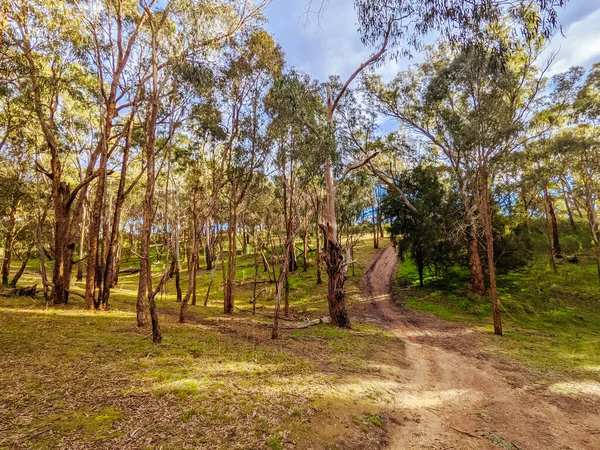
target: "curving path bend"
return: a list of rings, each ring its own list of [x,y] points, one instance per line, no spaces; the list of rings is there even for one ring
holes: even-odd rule
[[[394,411],[388,439],[390,449],[569,449],[600,449],[600,397],[593,395],[578,396],[557,394],[544,384],[536,383],[533,375],[521,366],[479,352],[477,342],[480,332],[461,326],[453,325],[431,316],[395,306],[391,301],[393,282],[398,262],[394,248],[390,245],[379,251],[363,276],[364,294],[367,300],[366,313],[389,329],[405,345],[404,364],[396,369],[391,407]]]

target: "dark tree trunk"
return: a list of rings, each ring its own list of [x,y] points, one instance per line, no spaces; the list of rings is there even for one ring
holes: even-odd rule
[[[379,220],[378,213],[376,217],[374,201],[372,206],[372,210],[373,232],[373,244],[375,249],[379,249],[379,235],[378,224]]]
[[[228,276],[226,278],[224,297],[224,313],[231,314],[233,311],[235,303],[235,282],[237,259],[237,206],[234,202],[231,206],[230,215],[230,220],[228,232],[229,240]],[[235,195],[232,197],[236,198]]]
[[[13,249],[16,236],[16,215],[18,207],[21,201],[17,196],[13,200],[10,211],[6,234],[4,250],[4,256],[2,266],[2,285],[8,285],[9,283],[10,266],[11,262]]]
[[[487,172],[483,168],[480,177],[480,189],[481,205],[480,212],[483,224],[486,241],[486,249],[488,264],[488,270],[490,289],[490,294],[493,310],[494,333],[501,336],[503,334],[501,318],[499,308],[499,300],[497,292],[496,272],[495,268],[494,247],[494,240],[491,216],[491,202],[489,189]]]
[[[382,220],[381,205],[381,201],[380,196],[376,194],[377,214],[376,213],[377,219],[377,227],[379,231],[379,238],[383,238],[384,237],[384,233]],[[378,238],[378,242],[379,244],[379,240]]]
[[[144,205],[141,230],[140,243],[140,270],[136,308],[137,316],[137,323],[141,328],[147,324],[146,300],[151,288],[148,284],[151,279],[150,250],[150,242],[152,206],[152,187],[148,186],[155,181],[148,179],[144,201]]]
[[[80,232],[80,238],[79,243],[78,254],[80,261],[83,257],[85,244],[85,233],[87,218],[87,200],[83,198],[82,212],[82,216]],[[76,281],[83,281],[83,263],[80,262],[77,266],[77,270]]]
[[[16,287],[17,283],[24,272],[26,268],[26,266],[31,256],[32,251],[35,244],[34,242],[31,242],[28,246],[26,253],[21,263],[21,265],[18,271],[16,272],[14,276],[10,282],[10,286],[15,287]]]
[[[328,302],[330,315],[332,323],[339,327],[346,328],[351,328],[350,319],[346,308],[345,289],[344,285],[346,280],[347,260],[339,243],[327,236],[328,232],[324,232],[325,245],[324,250],[324,256],[328,278]]]
[[[175,222],[173,225],[174,232],[173,235],[173,269],[170,277],[175,277],[176,297],[176,302],[182,302],[182,295],[180,275],[180,218],[179,211],[180,207],[179,198],[179,191],[177,186],[176,189],[176,201],[177,209],[175,217]]]
[[[418,254],[416,258],[417,267],[420,287],[424,287],[424,263],[423,259],[422,254]]]
[[[205,226],[205,262],[207,270],[212,270],[213,266],[212,242],[212,233],[210,219],[207,219]]]
[[[71,218],[75,222],[77,218],[77,214],[72,214],[71,211],[72,200],[70,187],[64,182],[59,182],[58,186],[54,186],[53,193],[55,218],[54,235],[54,264],[52,278],[52,283],[53,287],[51,295],[52,304],[64,304],[68,303],[73,257],[75,246],[72,238],[71,227]]]
[[[97,271],[97,267],[99,260],[99,256],[98,251],[100,230],[102,221],[102,217],[106,179],[106,169],[108,154],[107,143],[104,142],[100,162],[100,166],[103,172],[98,178],[98,182],[96,188],[94,203],[91,209],[89,230],[88,231],[88,250],[87,271],[85,293],[85,306],[87,310],[99,306],[95,299],[95,294]]]
[[[292,246],[289,250],[289,259],[288,267],[289,273],[292,273],[297,271],[298,267],[298,265],[296,257],[295,246]]]
[[[308,257],[308,226],[307,226],[304,231],[303,236],[303,270],[305,273],[308,269],[308,265],[307,261]]]
[[[556,216],[555,211],[552,200],[547,188],[544,188],[544,196],[547,208],[548,213],[551,223],[552,240],[553,256],[556,258],[562,258],[562,252],[559,239],[559,235]]]
[[[486,285],[481,261],[479,253],[479,245],[478,240],[471,227],[467,229],[467,249],[469,268],[472,287],[474,292],[482,295],[486,293]]]
[[[316,236],[316,264],[317,268],[316,273],[316,284],[319,285],[323,283],[321,269],[321,248],[319,236],[320,236],[319,230],[317,229],[315,234]]]

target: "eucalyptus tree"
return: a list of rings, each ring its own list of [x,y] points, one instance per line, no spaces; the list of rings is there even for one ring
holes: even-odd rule
[[[275,145],[277,149],[274,158],[274,162],[278,175],[275,181],[280,195],[275,196],[280,202],[283,215],[283,227],[285,231],[285,238],[281,246],[281,265],[279,275],[275,280],[276,284],[274,316],[271,338],[276,340],[278,336],[278,326],[282,294],[284,298],[284,316],[289,316],[289,283],[288,278],[293,269],[292,258],[295,258],[295,240],[301,226],[301,220],[298,205],[297,191],[303,187],[299,183],[299,164],[297,143],[288,133],[284,133],[285,139],[278,139]]]
[[[566,206],[571,198],[574,208],[585,211],[587,222],[595,252],[599,278],[600,278],[600,220],[598,212],[600,197],[600,135],[598,125],[600,118],[600,108],[598,100],[600,92],[600,63],[596,63],[587,73],[583,68],[576,67],[556,77],[554,85],[555,97],[565,98],[568,104],[568,117],[558,121],[557,130],[552,136],[538,143],[548,154],[547,158],[553,161],[554,174],[562,183],[563,189],[570,194],[565,199]],[[552,118],[553,109],[547,114]]]
[[[323,89],[302,74],[293,73],[284,95],[287,114],[311,133],[317,162],[323,174],[324,187],[326,198],[323,210],[324,222],[317,224],[323,233],[324,243],[322,256],[328,276],[328,304],[332,323],[340,327],[350,328],[351,324],[346,305],[344,285],[347,278],[346,274],[351,260],[349,247],[344,251],[338,239],[338,224],[336,216],[336,196],[337,184],[351,172],[363,166],[376,156],[376,152],[355,160],[356,155],[344,155],[338,146],[334,113],[339,110],[350,85],[362,70],[377,62],[386,50],[387,40],[385,38],[379,50],[373,54],[353,72],[343,84],[333,76]],[[395,21],[389,20],[388,34]],[[317,203],[317,216],[320,211]]]
[[[3,51],[15,72],[19,91],[30,99],[25,105],[37,122],[45,143],[45,153],[36,159],[36,169],[51,181],[54,219],[54,264],[52,280],[52,303],[64,303],[68,301],[76,233],[79,225],[84,195],[92,181],[104,175],[104,168],[95,168],[103,147],[102,138],[94,139],[94,132],[99,126],[97,93],[94,75],[86,63],[85,55],[90,43],[80,25],[84,19],[84,12],[72,3],[49,4],[43,1],[26,2],[16,0],[6,4],[6,26],[2,28]],[[73,186],[71,181],[70,158],[79,158],[78,154],[70,149],[79,147],[70,133],[68,122],[75,118],[86,130],[79,135],[87,137],[86,147],[92,149],[82,179]]]
[[[1,272],[1,281],[4,286],[9,284],[10,268],[16,243],[20,240],[20,235],[27,234],[27,230],[32,228],[34,221],[32,215],[28,213],[32,208],[34,193],[32,188],[33,172],[33,160],[34,154],[30,150],[35,140],[34,134],[37,130],[31,128],[28,123],[32,117],[27,112],[23,103],[25,99],[14,89],[13,81],[8,77],[0,77],[0,190],[3,194],[0,200],[0,232],[4,232],[4,251]],[[30,239],[25,245],[28,249],[24,259],[28,260],[36,239]],[[22,273],[21,269],[10,282],[13,286]]]
[[[598,212],[600,199],[600,134],[598,126],[600,122],[600,63],[596,63],[588,73],[573,105],[576,118],[583,122],[580,127],[578,140],[581,147],[581,155],[577,158],[575,167],[579,180],[579,190],[585,202],[584,208],[586,212],[589,227],[594,245],[599,278],[600,280],[600,216]]]
[[[247,26],[260,19],[261,10],[266,4],[265,2],[251,3],[245,1],[240,4],[236,3],[199,4],[195,1],[184,1],[180,2],[173,0],[154,10],[154,4],[141,4],[142,9],[148,14],[148,46],[150,53],[147,59],[150,69],[150,73],[147,79],[147,106],[145,110],[144,130],[145,134],[144,151],[146,159],[146,189],[144,197],[143,223],[141,237],[140,277],[137,302],[138,324],[142,326],[145,322],[145,302],[149,304],[153,330],[153,341],[160,342],[161,337],[154,298],[169,277],[169,273],[166,269],[156,289],[152,285],[151,268],[149,263],[150,253],[150,238],[154,213],[153,204],[156,175],[155,163],[157,152],[167,148],[185,113],[185,106],[174,101],[172,77],[172,66],[179,60],[197,61],[199,56],[206,58],[210,51],[218,50],[226,40],[230,39]],[[159,126],[159,115],[163,100],[167,98],[168,125],[164,130],[158,146],[156,133],[165,126]]]
[[[255,179],[256,174],[263,165],[269,150],[265,136],[266,130],[266,119],[263,100],[276,75],[281,71],[284,63],[282,51],[269,34],[263,30],[256,30],[243,35],[239,42],[234,42],[225,57],[225,65],[217,83],[220,96],[221,106],[226,122],[223,127],[226,132],[227,137],[223,145],[223,158],[227,183],[223,192],[227,200],[229,215],[227,226],[228,234],[228,264],[224,290],[224,313],[233,313],[235,298],[235,278],[237,263],[237,247],[238,217],[245,198]]]
[[[284,315],[289,315],[289,285],[288,278],[297,268],[295,248],[296,237],[303,225],[305,229],[304,236],[304,267],[306,268],[308,222],[307,217],[303,222],[300,211],[303,205],[307,211],[308,200],[304,194],[319,170],[318,142],[306,121],[306,116],[297,115],[298,107],[308,112],[311,108],[310,101],[314,101],[313,106],[319,105],[315,98],[308,95],[307,86],[310,82],[306,76],[293,70],[277,78],[266,99],[266,110],[271,120],[268,137],[274,148],[273,162],[277,175],[274,180],[277,191],[276,195],[283,213],[283,228],[285,232],[285,238],[281,245],[282,261],[279,275],[276,279],[275,315],[272,333],[272,339],[278,338],[278,322],[282,292],[284,296]]]
[[[380,112],[396,120],[412,134],[426,141],[433,152],[439,152],[452,173],[459,190],[464,211],[466,240],[473,288],[480,293],[484,291],[483,274],[479,257],[477,237],[481,229],[485,237],[490,292],[494,313],[494,326],[496,335],[502,333],[495,274],[494,237],[492,222],[493,199],[490,184],[500,162],[510,154],[544,132],[536,129],[532,131],[531,117],[538,106],[539,97],[544,86],[544,66],[539,70],[537,60],[545,40],[535,35],[528,39],[516,40],[504,25],[490,25],[487,32],[488,45],[478,43],[456,50],[442,46],[436,51],[430,51],[428,61],[413,69],[400,73],[387,87],[376,76],[367,81],[367,85],[378,106]],[[498,69],[499,57],[496,48],[504,49],[501,58],[502,69]]]

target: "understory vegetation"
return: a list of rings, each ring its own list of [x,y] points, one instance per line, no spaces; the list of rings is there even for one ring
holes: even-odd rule
[[[593,249],[590,244],[589,234],[585,232],[574,233],[566,222],[559,225],[564,242],[571,242],[573,253],[577,252],[578,262],[574,263],[565,258],[558,261],[556,273],[551,267],[546,250],[546,238],[539,230],[531,233],[531,258],[522,267],[501,272],[498,276],[498,287],[505,324],[505,338],[501,342],[485,337],[490,328],[491,306],[485,297],[472,293],[468,287],[468,271],[458,266],[450,268],[444,276],[438,276],[426,270],[424,286],[418,287],[418,274],[414,261],[408,258],[399,265],[396,280],[398,300],[404,306],[439,316],[443,319],[476,327],[483,331],[482,350],[494,354],[501,354],[535,368],[553,372],[568,372],[581,379],[600,380],[600,310],[597,305],[600,292]]]

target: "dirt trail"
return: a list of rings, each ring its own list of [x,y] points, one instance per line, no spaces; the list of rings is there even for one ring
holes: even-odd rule
[[[390,246],[380,250],[364,275],[364,288],[368,301],[367,314],[375,318],[405,343],[406,366],[396,369],[398,384],[394,390],[391,407],[395,410],[389,434],[389,449],[600,449],[600,398],[588,396],[576,397],[551,393],[547,386],[536,384],[531,374],[514,364],[507,364],[479,353],[477,349],[477,332],[471,329],[449,324],[432,316],[397,307],[391,303],[392,280],[396,271],[397,261],[395,250]]]

